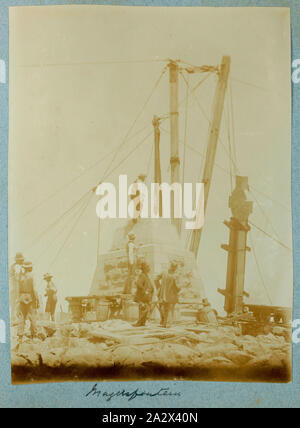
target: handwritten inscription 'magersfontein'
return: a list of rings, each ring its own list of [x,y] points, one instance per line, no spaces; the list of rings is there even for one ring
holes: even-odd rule
[[[180,397],[182,393],[178,392],[174,392],[170,391],[170,388],[161,388],[155,392],[150,392],[139,390],[138,388],[132,391],[122,390],[115,392],[102,391],[98,388],[98,384],[94,384],[92,388],[85,396],[86,397],[104,398],[108,402],[117,397],[125,398],[131,401],[137,398],[144,397],[156,398],[159,397]]]

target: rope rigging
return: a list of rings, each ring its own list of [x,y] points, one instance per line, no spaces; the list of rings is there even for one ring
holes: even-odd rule
[[[234,111],[233,97],[232,90],[232,85],[230,80],[229,82],[229,99],[230,107],[231,121],[232,137],[232,141],[233,157],[234,161],[233,165],[234,169],[234,174],[237,175],[236,164],[237,166],[237,152],[235,134],[235,130]]]
[[[184,184],[185,178],[185,174],[186,154],[186,150],[187,130],[188,117],[189,99],[189,90],[190,92],[189,80],[186,80],[184,75],[181,71],[180,75],[181,74],[186,84],[186,94],[185,113],[184,132],[184,142],[183,140],[184,148],[183,160],[182,175],[182,184]]]
[[[100,164],[103,161],[109,157],[114,151],[114,150],[104,155],[104,157],[99,160],[86,169],[80,174],[68,182],[64,184],[61,188],[57,189],[56,191],[49,195],[25,213],[22,215],[21,219],[26,217],[30,214],[35,210],[41,206],[46,202],[51,199],[58,194],[63,190],[72,184],[80,178],[89,170]]]
[[[50,230],[54,227],[67,215],[72,212],[73,208],[74,210],[79,203],[84,200],[84,198],[92,191],[90,190],[86,192],[73,204],[73,205],[58,217],[44,230],[30,243],[26,250],[27,251],[34,245]]]
[[[127,139],[135,125],[145,108],[149,102],[153,94],[157,88],[161,80],[167,69],[167,67],[164,67],[154,85],[149,95],[146,100],[141,109],[138,113],[129,129],[126,134],[123,140],[116,151],[114,156],[104,173],[104,176],[106,176],[108,170],[110,169],[114,162],[118,153],[118,152],[125,143]],[[99,180],[102,181],[103,179]]]
[[[242,84],[253,87],[257,89],[259,89],[264,91],[268,91],[267,89],[252,83],[244,81],[240,79],[234,78],[236,77],[231,77],[230,79],[231,81],[235,81]]]
[[[97,184],[100,184],[103,180],[107,178],[117,169],[136,151],[141,145],[143,145],[146,140],[151,136],[152,136],[152,131],[146,135],[132,150],[128,153],[126,157],[121,160],[112,170],[108,172],[106,176],[102,178],[102,180]]]
[[[126,134],[120,145],[115,149],[113,158],[107,167],[101,179],[96,186],[94,186],[86,192],[68,209],[63,213],[55,220],[42,232],[35,238],[29,246],[29,249],[37,242],[50,230],[54,227],[69,213],[91,192],[94,192],[97,187],[100,183],[117,169],[123,162],[127,160],[130,155],[140,146],[144,143],[147,138],[152,134],[152,132],[146,135],[141,142],[136,145],[132,151],[123,159],[110,171],[109,171],[115,160],[119,152],[129,137],[131,132],[135,125],[151,98],[154,92],[158,86],[161,80],[167,69],[166,65],[161,72],[144,104],[141,109],[138,113],[129,129]],[[55,195],[57,191],[51,195],[44,200],[39,203],[38,206],[42,204],[47,200]],[[37,206],[32,208],[30,212],[32,212]],[[73,183],[79,176],[72,180]],[[69,183],[63,187],[65,187],[71,183]],[[97,163],[92,165],[95,166]],[[145,129],[146,127],[142,128]]]
[[[222,138],[219,135],[219,140],[227,155],[232,164],[236,171],[238,171],[238,168],[234,160],[230,155]],[[206,120],[208,121],[209,125],[211,125],[211,121],[207,115],[204,108],[201,105],[195,94],[194,96],[194,100],[196,101],[196,105],[197,105],[199,109],[202,113]]]
[[[249,223],[254,227],[259,230],[274,241],[276,242],[284,248],[290,251],[292,251],[292,250],[278,239],[275,238],[271,235],[266,232],[262,229],[250,222]],[[196,149],[192,146],[188,144],[186,144],[186,148],[194,152],[203,159],[205,156],[200,151]],[[217,163],[215,163],[215,166],[227,174],[231,174],[228,170],[221,166]],[[169,131],[161,127],[160,129],[165,132],[169,134]],[[270,222],[269,218],[265,215],[265,218],[268,224]],[[182,140],[178,140],[180,144],[184,144]],[[190,240],[190,236],[188,236],[186,242],[187,245],[189,238]],[[258,200],[257,203],[259,204]]]
[[[114,153],[115,153],[116,149],[112,149],[109,153],[104,154],[104,156],[99,159],[95,162],[86,168],[78,175],[69,181],[39,202],[35,205],[29,210],[23,214],[20,220],[24,218],[30,214],[35,210],[41,206],[46,202],[54,197],[62,191],[81,178],[88,172],[93,169],[100,164],[110,156]],[[146,125],[138,131],[131,136],[127,141],[128,141],[136,136],[142,132],[150,126]]]
[[[278,242],[280,242],[279,236],[278,235],[270,219],[255,196],[251,190],[250,191],[250,192],[262,213],[267,220],[277,238]],[[235,169],[236,173],[239,173],[239,170],[235,162],[230,154],[227,150],[221,138],[222,137],[219,137],[221,144],[232,163],[232,164]],[[208,121],[210,125],[211,123],[210,119],[207,116],[204,110],[195,95],[195,99],[199,108],[203,114]],[[281,244],[287,248],[284,244]]]
[[[240,172],[238,167],[237,166],[236,150],[235,137],[234,139],[235,132],[233,131],[231,132],[232,138],[232,153],[231,157],[221,137],[219,137],[220,139],[221,144],[223,147],[229,159],[232,163],[233,171],[234,169],[234,173],[236,176]],[[252,185],[251,188],[255,192],[259,193],[268,199],[286,209],[289,210],[289,208],[285,205],[271,197],[257,188],[257,187]],[[198,107],[209,124],[211,124],[210,120],[206,114],[198,99],[194,96],[194,98],[196,102]],[[234,131],[234,118],[233,111],[232,94],[230,95],[231,109],[232,128]],[[226,170],[219,166],[219,168],[223,169],[224,171]]]
[[[66,228],[70,223],[69,219],[68,221],[63,223],[63,227],[61,228],[59,228],[58,232],[53,238],[51,243],[47,246],[45,250],[41,252],[37,258],[34,258],[35,262],[37,262],[46,254],[53,244],[55,244],[58,237],[59,238],[61,236],[66,229]],[[81,210],[85,203],[85,201],[83,200],[81,205],[80,205],[78,210],[76,210],[74,209],[71,215],[72,215],[72,218],[75,218],[77,214]]]
[[[279,239],[274,238],[274,237],[266,232],[261,228],[260,228],[254,224],[249,221],[250,224],[257,229],[276,242],[284,248],[290,251],[292,251],[292,249],[290,248],[279,240]],[[193,147],[189,145],[187,145],[187,148],[193,151],[199,155],[199,156],[203,157],[203,153],[202,155],[198,150]],[[229,173],[226,169],[219,165],[220,164],[215,163],[215,166],[227,174],[229,174]],[[268,217],[264,216],[268,224],[269,222],[269,221]]]
[[[55,220],[43,231],[30,243],[27,249],[28,250],[29,249],[35,244],[50,230],[54,227],[68,214],[89,194],[92,192],[93,195],[97,187],[101,182],[94,186],[92,187],[86,192],[67,210],[63,213]],[[115,169],[116,169],[129,158],[129,156],[147,140],[152,133],[152,130],[150,134],[149,132],[143,139],[143,140],[138,143],[129,153],[125,158],[120,161],[118,165],[116,165],[114,169],[108,172],[107,176],[102,179],[103,180],[105,179],[113,173]]]
[[[38,67],[69,66],[73,66],[94,65],[127,64],[152,63],[167,62],[170,60],[168,59],[146,59],[144,60],[111,60],[103,61],[79,62],[57,63],[53,63],[31,64],[20,64],[16,66],[18,67],[27,68],[34,67]]]
[[[249,221],[249,225],[250,224],[259,231],[263,233],[268,237],[289,251],[292,251],[292,249],[283,243],[279,240],[275,238],[271,235],[269,234],[261,228],[256,225],[253,223]]]
[[[250,239],[252,247],[252,251],[257,269],[258,274],[261,282],[265,291],[267,297],[271,305],[273,305],[273,303],[270,295],[265,283],[261,270],[259,265],[258,260],[256,253],[252,236],[252,231],[250,231]]]
[[[52,266],[53,266],[59,255],[63,249],[73,232],[75,228],[83,214],[87,207],[93,195],[91,194],[87,201],[81,209],[70,231],[67,235],[66,237],[54,258],[50,264],[48,270],[49,271]]]
[[[207,73],[204,78],[200,79],[200,80],[190,91],[189,83],[189,79],[188,81],[182,72],[181,74],[187,87],[187,94],[186,98],[183,99],[183,101],[189,97],[188,102],[190,99],[190,95],[194,95],[193,99],[195,99],[195,93],[198,88],[214,73],[212,72],[217,70],[206,70]],[[198,179],[203,172],[205,156],[206,148],[207,144],[206,143],[203,147],[203,151],[201,164],[198,176]],[[188,236],[186,241],[187,243],[190,238],[190,236]],[[191,234],[191,231],[190,231],[188,235],[192,235]]]
[[[98,165],[103,161],[109,157],[113,152],[114,155],[111,161],[107,167],[103,175],[106,176],[107,172],[110,168],[115,160],[119,152],[124,145],[128,140],[131,132],[135,125],[138,119],[144,110],[151,98],[154,92],[158,86],[162,78],[168,68],[164,67],[154,85],[150,93],[138,114],[137,115],[134,120],[121,143],[118,147],[105,155],[83,171],[83,172],[67,183],[59,189],[54,192],[33,207],[22,216],[22,219],[28,215],[38,208],[50,199],[57,195],[60,192],[83,176],[86,172],[92,169]],[[145,129],[150,125],[147,125],[132,136],[129,138],[132,138]],[[101,182],[104,178],[99,181]]]
[[[210,72],[209,72],[191,89],[190,89],[189,93],[185,96],[183,98],[179,103],[179,108],[186,100],[187,96],[193,95],[200,86],[213,74]],[[182,72],[181,74],[183,78],[183,79],[187,86],[189,86],[188,82],[186,78]]]
[[[119,167],[124,161],[128,159],[128,158],[137,148],[141,146],[152,133],[152,132],[146,136],[138,145],[134,147],[132,151],[117,165],[116,165],[114,169],[108,173],[107,177],[104,177],[103,180],[105,179],[113,173],[115,169],[119,168]],[[84,207],[81,213],[78,218],[74,224],[74,226],[71,230],[64,243],[59,252],[60,253],[64,246],[67,241],[71,235],[73,231],[81,216],[87,207],[91,198],[92,194],[91,195],[87,203]],[[100,243],[100,219],[98,219],[98,242],[97,246],[99,251]],[[97,187],[97,186],[90,189],[94,192]],[[53,263],[48,267],[50,268],[53,264],[55,262],[51,262]]]
[[[254,199],[262,213],[267,220],[278,240],[279,240],[279,237],[269,217],[265,212],[261,205],[257,199],[256,197],[250,189],[250,193]]]
[[[228,108],[226,112],[226,109],[224,113],[226,123],[227,133],[228,142],[229,160],[229,166],[230,180],[230,184],[231,194],[233,190],[233,175],[234,175],[232,167],[232,160],[231,162],[232,156],[232,144],[231,142],[230,127],[229,125],[230,121]]]
[[[149,158],[147,164],[147,170],[146,174],[147,178],[149,177],[152,163],[152,159],[154,148],[152,144],[151,147]]]

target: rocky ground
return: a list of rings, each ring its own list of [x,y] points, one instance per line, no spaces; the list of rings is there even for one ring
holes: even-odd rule
[[[145,327],[133,327],[128,323],[119,319],[102,322],[56,325],[44,322],[39,324],[37,337],[33,339],[24,336],[22,344],[17,343],[14,327],[12,333],[12,379],[14,383],[62,380],[91,380],[162,379],[229,380],[267,381],[286,382],[290,380],[291,346],[284,329],[279,327],[274,328],[272,333],[255,337],[241,334],[239,329],[231,326],[219,326],[197,325],[193,323],[183,323],[164,329],[153,323]]]

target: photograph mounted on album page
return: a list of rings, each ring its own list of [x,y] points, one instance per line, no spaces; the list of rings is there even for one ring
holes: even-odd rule
[[[293,284],[291,205],[291,151],[290,12],[288,8],[246,7],[130,7],[86,5],[11,7],[9,15],[9,215],[8,220],[11,369],[13,384],[74,381],[196,380],[282,383],[292,381],[291,335]]]

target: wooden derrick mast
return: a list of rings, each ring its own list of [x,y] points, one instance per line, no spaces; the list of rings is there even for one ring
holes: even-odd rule
[[[216,153],[220,130],[222,116],[224,107],[224,103],[230,69],[231,59],[228,55],[222,58],[222,63],[218,72],[218,82],[214,98],[213,107],[213,115],[209,130],[209,136],[206,154],[204,170],[202,180],[204,184],[204,216],[206,213],[208,198],[212,179]],[[190,251],[192,251],[197,259],[202,232],[202,229],[195,229],[192,234],[190,246]]]

